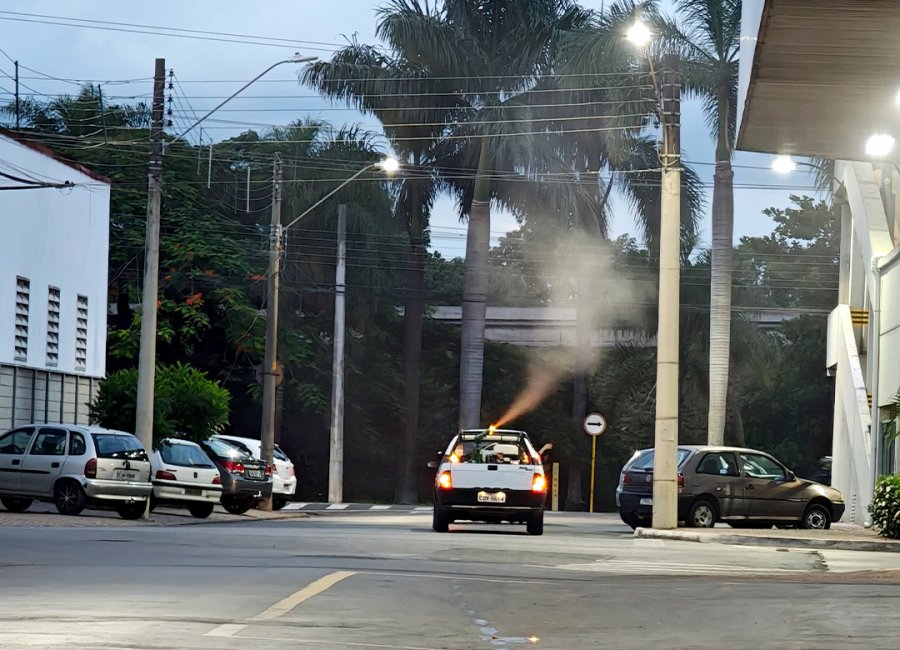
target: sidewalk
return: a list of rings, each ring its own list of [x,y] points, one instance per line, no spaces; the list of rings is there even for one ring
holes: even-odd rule
[[[635,538],[656,539],[664,539],[704,543],[761,546],[796,547],[863,551],[900,552],[900,540],[894,540],[879,536],[875,531],[853,524],[836,523],[828,530],[780,529],[733,529],[724,524],[718,524],[715,528],[707,529],[687,528],[672,530],[658,530],[646,528],[638,528],[634,533]]]
[[[98,510],[87,508],[78,516],[60,515],[52,504],[36,502],[25,513],[13,513],[0,508],[0,527],[101,527],[105,528],[124,527],[161,527],[208,524],[244,523],[256,521],[303,519],[310,516],[299,512],[268,512],[252,509],[242,515],[231,515],[218,505],[211,516],[205,519],[192,517],[186,509],[170,508],[161,506],[152,512],[148,521],[122,519],[114,510]]]

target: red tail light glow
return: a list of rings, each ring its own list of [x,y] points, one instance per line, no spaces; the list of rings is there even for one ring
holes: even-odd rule
[[[85,478],[96,478],[97,474],[97,458],[89,459],[85,465],[84,471]]]
[[[291,477],[295,477],[296,475],[294,466],[292,465],[290,469],[291,475]]]
[[[626,471],[623,475],[622,480],[622,484],[623,486],[632,484],[632,480],[630,474]]]
[[[213,479],[212,482],[213,485],[220,485],[221,483],[221,476],[217,474]]]
[[[532,487],[532,492],[537,493],[545,493],[547,490],[547,484],[546,477],[541,474],[535,474],[533,478]]]
[[[447,490],[452,488],[452,480],[450,472],[446,471],[440,474],[437,478],[436,484],[439,488]]]
[[[161,469],[157,470],[155,478],[162,480],[173,480],[171,481],[177,480],[176,475],[172,472]]]
[[[239,474],[243,474],[245,468],[244,467],[243,463],[235,461],[229,460],[224,460],[220,462],[224,468],[229,472]]]
[[[272,464],[267,464],[264,470],[265,474],[265,475],[270,476],[277,472],[274,463]]]
[[[678,473],[677,478],[678,493],[681,494],[684,492],[685,486],[685,482],[683,473]]]

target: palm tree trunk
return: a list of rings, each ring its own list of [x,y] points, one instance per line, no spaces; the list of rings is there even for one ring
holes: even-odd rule
[[[728,390],[731,322],[733,211],[733,171],[729,159],[717,161],[714,182],[710,303],[709,395],[708,430],[708,445],[723,445],[726,414],[726,398]]]
[[[486,304],[489,283],[488,257],[490,242],[490,208],[491,190],[488,176],[490,164],[490,144],[485,138],[482,142],[478,168],[476,175],[473,199],[468,223],[462,313],[460,363],[460,398],[459,425],[461,429],[480,427]]]
[[[423,229],[421,187],[420,181],[411,180],[410,197],[411,205],[409,229],[410,244],[407,277],[407,292],[403,323],[404,397],[406,418],[400,452],[399,473],[395,496],[395,502],[403,504],[417,503],[418,492],[416,476],[417,440],[421,375],[423,321],[425,308],[424,293],[425,249],[423,241]]]

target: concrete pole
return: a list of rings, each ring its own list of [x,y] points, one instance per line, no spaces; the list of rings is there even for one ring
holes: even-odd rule
[[[153,448],[154,407],[159,263],[159,244],[162,180],[162,165],[163,153],[162,144],[165,80],[165,60],[157,57],[155,65],[151,131],[150,135],[152,144],[148,178],[148,203],[145,242],[145,253],[141,318],[141,325],[136,406],[135,434],[149,453]],[[148,518],[148,511],[143,518]]]
[[[267,276],[267,299],[265,356],[263,372],[263,395],[261,433],[261,457],[268,465],[272,467],[274,446],[276,382],[278,372],[277,359],[280,280],[280,268],[282,252],[282,229],[280,221],[282,201],[282,183],[283,171],[280,157],[276,154],[274,165],[269,258]],[[259,509],[271,511],[272,507],[271,496],[259,503]]]
[[[659,296],[657,350],[657,374],[652,526],[657,529],[675,529],[678,522],[677,452],[678,438],[679,372],[680,246],[680,206],[681,172],[680,143],[680,62],[676,56],[668,55],[664,62],[665,68],[660,96],[664,140],[662,161]]]
[[[840,246],[839,277],[839,289],[838,304],[850,304],[850,275],[851,253],[852,229],[852,213],[848,202],[845,198],[841,200],[841,233]]]
[[[344,411],[344,359],[345,337],[345,301],[347,205],[339,204],[337,230],[337,260],[335,290],[333,371],[331,414],[328,498],[329,503],[341,503],[343,499],[342,491],[343,483],[343,433]]]

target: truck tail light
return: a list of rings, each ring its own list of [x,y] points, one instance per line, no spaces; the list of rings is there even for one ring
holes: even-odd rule
[[[452,479],[450,471],[444,471],[438,475],[436,483],[439,488],[446,490],[452,489]]]
[[[532,487],[532,492],[537,493],[545,493],[547,490],[547,484],[546,477],[541,474],[535,474],[533,478]]]

